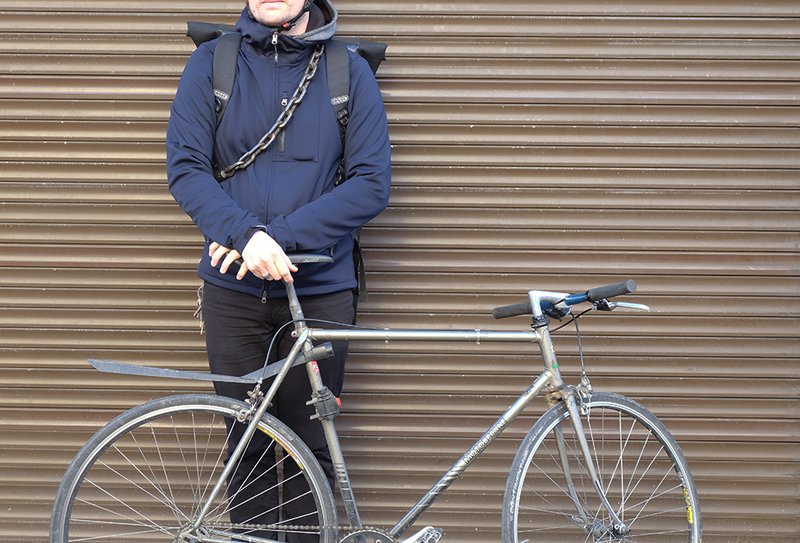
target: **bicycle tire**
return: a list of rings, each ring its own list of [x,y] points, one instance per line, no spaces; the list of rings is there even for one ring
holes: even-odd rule
[[[54,501],[50,535],[50,542],[89,541],[200,541],[204,539],[179,538],[196,516],[203,502],[219,478],[227,457],[229,431],[243,427],[236,417],[248,404],[220,396],[199,394],[174,396],[150,401],[124,412],[98,431],[80,450],[66,471]],[[330,485],[314,455],[295,433],[271,415],[265,415],[259,423],[262,439],[269,444],[260,455],[258,465],[266,469],[240,471],[239,492],[229,496],[225,488],[221,490],[201,527],[212,539],[230,541],[273,541],[280,537],[293,541],[336,542],[336,511]],[[260,517],[231,522],[229,510],[269,501]],[[308,508],[308,514],[287,518],[284,512],[289,501]],[[299,526],[321,526],[317,532]],[[266,531],[265,524],[278,525]],[[274,502],[287,499],[279,506]]]
[[[595,392],[582,402],[581,418],[598,475],[609,502],[619,517],[631,529],[629,534],[612,533],[608,512],[603,506],[584,467],[585,463],[571,424],[566,404],[562,402],[547,411],[533,426],[518,449],[506,485],[502,518],[502,539],[503,543],[618,542],[701,543],[701,517],[695,485],[681,449],[664,425],[650,411],[631,399],[611,393]],[[560,429],[564,438],[567,463],[573,484],[570,490],[558,449],[556,433]],[[587,515],[581,515],[574,500],[578,500]]]

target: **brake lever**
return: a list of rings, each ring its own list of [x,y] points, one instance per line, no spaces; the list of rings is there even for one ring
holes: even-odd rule
[[[627,302],[606,302],[605,307],[599,309],[610,311],[618,308],[635,310],[644,311],[650,311],[649,306],[642,304],[633,303]]]

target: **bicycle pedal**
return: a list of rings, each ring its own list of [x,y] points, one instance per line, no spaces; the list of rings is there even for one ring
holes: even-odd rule
[[[436,543],[443,537],[443,530],[431,526],[427,526],[414,534],[408,538],[401,541],[398,543]]]

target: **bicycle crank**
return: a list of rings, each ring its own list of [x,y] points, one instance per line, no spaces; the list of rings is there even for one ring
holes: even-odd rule
[[[406,539],[399,541],[393,538],[388,534],[380,530],[370,529],[365,529],[357,530],[347,535],[340,543],[437,543],[442,538],[443,530],[429,526],[420,530]]]
[[[351,526],[290,525],[282,524],[237,524],[222,522],[216,522],[203,529],[202,536],[212,535],[212,541],[214,535],[233,535],[232,543],[246,543],[253,538],[246,535],[229,534],[231,529],[293,532],[319,532],[323,529],[333,529],[341,533],[348,533],[339,543],[438,543],[443,535],[443,530],[429,526],[420,530],[411,536],[401,541],[397,540],[387,533],[379,529],[370,527],[355,528]],[[179,539],[175,541],[193,541],[190,539]],[[203,541],[207,539],[199,539]]]
[[[443,537],[443,530],[429,526],[427,526],[408,538],[399,543],[436,543]]]

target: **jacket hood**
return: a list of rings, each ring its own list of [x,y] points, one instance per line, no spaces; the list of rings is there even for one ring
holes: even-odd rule
[[[331,39],[335,34],[338,16],[338,12],[329,0],[315,0],[310,10],[309,24],[306,32],[290,38],[312,43],[322,42]],[[265,48],[271,43],[272,37],[275,32],[275,28],[267,26],[254,19],[246,4],[236,25],[237,31],[241,33],[244,39],[258,47]]]

